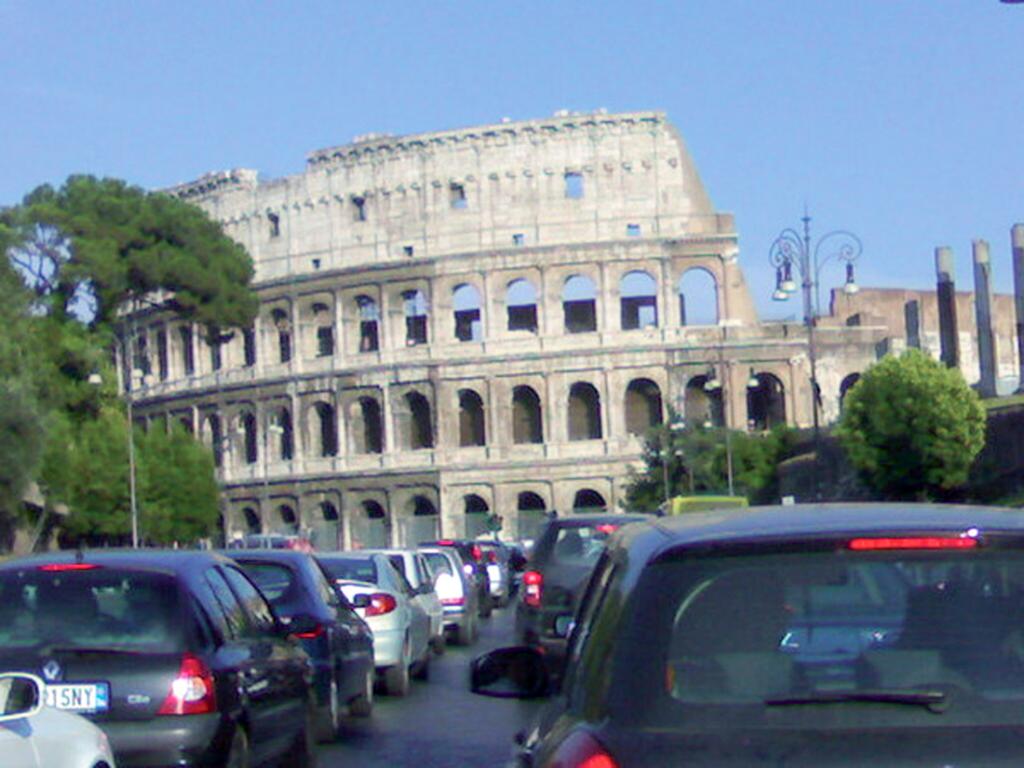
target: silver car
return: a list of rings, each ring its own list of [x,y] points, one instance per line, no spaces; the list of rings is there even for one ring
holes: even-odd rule
[[[0,763],[9,768],[115,768],[115,762],[106,736],[101,730],[79,715],[45,706],[46,687],[43,681],[33,675],[21,673],[0,673]]]
[[[414,600],[415,591],[386,555],[359,551],[349,551],[317,555],[318,559],[337,584],[358,614],[366,621],[373,633],[376,669],[385,693],[402,697],[408,692],[410,675],[419,679],[427,679],[432,653],[430,643],[430,617]]]
[[[413,601],[421,607],[430,619],[430,643],[436,655],[444,653],[446,642],[444,619],[444,611],[424,555],[413,549],[385,549],[361,550],[368,552],[375,552],[387,556],[393,564],[405,577],[414,591]]]

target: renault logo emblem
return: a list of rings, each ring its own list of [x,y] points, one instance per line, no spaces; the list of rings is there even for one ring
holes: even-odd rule
[[[59,663],[55,660],[49,660],[42,666],[42,673],[45,680],[49,682],[57,681],[61,677],[62,670]]]

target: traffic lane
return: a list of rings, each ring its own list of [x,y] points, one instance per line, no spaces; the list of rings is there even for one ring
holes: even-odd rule
[[[508,762],[513,750],[515,733],[529,725],[543,702],[483,698],[469,692],[469,663],[474,657],[491,649],[513,643],[514,607],[495,612],[490,620],[481,621],[481,633],[477,643],[467,648],[449,645],[445,654],[432,660],[429,681],[414,681],[408,696],[404,698],[377,696],[372,717],[366,720],[348,720],[337,743],[319,747],[320,768],[358,765],[367,768],[457,768],[502,766]]]

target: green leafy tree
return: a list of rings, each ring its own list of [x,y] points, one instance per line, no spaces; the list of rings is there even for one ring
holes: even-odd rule
[[[924,499],[935,498],[965,483],[972,463],[984,444],[986,424],[984,410],[976,393],[966,384],[959,370],[947,368],[918,350],[911,350],[900,356],[887,357],[867,370],[846,396],[843,414],[836,433],[852,464],[871,488],[890,499]]]

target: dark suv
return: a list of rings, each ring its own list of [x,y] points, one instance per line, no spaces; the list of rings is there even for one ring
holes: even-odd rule
[[[11,561],[0,567],[0,669],[32,672],[45,680],[48,705],[87,716],[107,734],[119,767],[255,765],[287,756],[290,767],[314,764],[312,741],[314,722],[310,658],[281,625],[265,598],[234,562],[211,552],[144,551],[61,553]]]
[[[542,648],[556,659],[564,653],[565,641],[556,631],[555,621],[558,616],[573,613],[581,593],[610,535],[627,523],[651,520],[652,516],[640,514],[596,514],[554,518],[545,524],[535,544],[532,556],[522,577],[521,597],[516,607],[515,636],[524,644]]]

